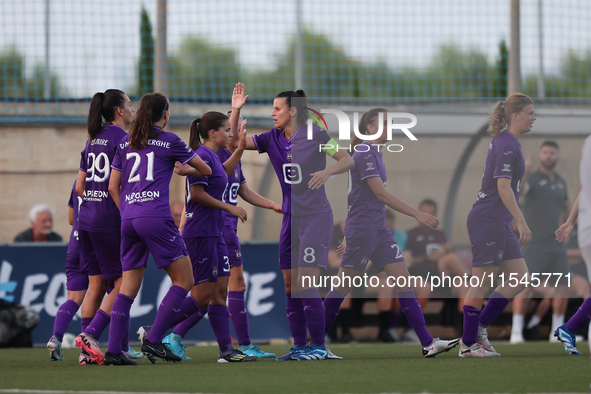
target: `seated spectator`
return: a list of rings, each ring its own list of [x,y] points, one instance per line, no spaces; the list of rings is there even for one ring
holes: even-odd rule
[[[52,231],[54,210],[47,204],[37,204],[31,208],[29,215],[29,219],[32,227],[20,233],[15,237],[14,242],[63,242],[62,236]]]

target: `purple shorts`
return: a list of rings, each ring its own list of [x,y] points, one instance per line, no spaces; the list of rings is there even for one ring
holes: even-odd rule
[[[230,227],[224,225],[223,232],[223,238],[225,243],[227,247],[227,254],[230,263],[230,267],[239,266],[243,265],[240,242],[238,237],[236,231]]]
[[[191,260],[195,284],[201,283],[206,281],[213,282],[217,282],[219,276],[230,276],[230,267],[229,260],[227,256],[227,247],[222,236],[214,236],[210,237],[188,237],[184,238]]]
[[[114,280],[122,277],[122,266],[120,254],[121,240],[121,233],[108,233],[94,232],[83,230],[79,230],[80,249],[81,265],[81,272],[90,275],[102,275],[103,279],[108,280]]]
[[[188,255],[188,253],[182,238],[172,218],[153,217],[145,218],[138,218],[122,220],[121,262],[122,260],[123,271],[129,271],[147,265],[148,256],[148,252],[152,253],[158,269],[163,269],[175,260]]]
[[[291,269],[291,214],[284,213],[280,235],[279,246],[279,265],[280,269]]]
[[[333,230],[333,218],[332,211],[328,211],[309,215],[292,216],[291,221],[291,234],[292,268],[305,267],[313,267],[318,266],[327,269],[328,257]]]
[[[467,224],[469,237],[472,247],[472,253],[473,257],[472,264],[473,267],[480,267],[487,264],[501,265],[503,261],[523,258],[522,252],[518,241],[512,229],[507,224],[484,221],[468,216]]]
[[[80,254],[69,254],[68,252],[66,259],[66,265],[65,265],[67,280],[67,285],[66,287],[68,291],[80,291],[87,290],[89,282],[88,275],[84,274],[80,272]]]
[[[402,252],[396,243],[392,234],[387,228],[381,229],[367,229],[356,228],[345,230],[346,240],[346,249],[340,265],[342,267],[352,268],[361,272],[365,272],[367,264],[370,259],[376,274],[382,271],[387,264],[403,262]]]

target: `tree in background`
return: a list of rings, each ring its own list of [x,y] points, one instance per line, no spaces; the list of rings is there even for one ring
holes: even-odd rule
[[[138,62],[137,71],[138,82],[137,83],[137,94],[140,96],[154,91],[154,40],[152,34],[152,25],[148,14],[144,6],[142,6],[140,21],[140,57]]]
[[[508,91],[508,68],[509,54],[506,43],[504,39],[502,39],[499,44],[499,56],[495,63],[495,67],[493,84],[492,97],[507,97]]]

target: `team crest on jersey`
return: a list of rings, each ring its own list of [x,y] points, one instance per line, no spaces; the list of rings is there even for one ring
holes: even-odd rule
[[[239,175],[238,170],[235,170],[234,175],[237,180],[239,177]]]
[[[503,252],[504,252],[503,250],[499,250],[498,259],[498,261],[502,261],[503,257]]]
[[[366,171],[371,171],[375,170],[375,168],[373,162],[367,162],[366,165]]]
[[[291,151],[287,152],[287,159],[288,161],[292,161],[293,160],[293,156]]]
[[[502,172],[511,172],[511,169],[510,164],[503,164],[503,167]]]
[[[213,267],[212,276],[217,277],[218,275],[218,271],[217,266],[215,267]]]
[[[239,259],[242,257],[241,254],[241,253],[240,249],[236,249],[235,252],[236,258]]]
[[[365,256],[363,256],[361,262],[362,265],[366,265],[368,263],[369,257]]]

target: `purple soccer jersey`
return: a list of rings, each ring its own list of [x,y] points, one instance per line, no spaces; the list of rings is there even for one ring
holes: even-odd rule
[[[127,135],[123,129],[115,125],[110,125],[103,128],[95,139],[87,141],[85,149],[81,152],[80,171],[87,172],[83,203],[80,208],[79,229],[96,232],[120,232],[121,218],[119,210],[109,194],[108,189],[112,164],[119,142]]]
[[[498,191],[497,178],[511,178],[511,187],[514,193],[516,201],[519,202],[519,192],[521,181],[525,171],[525,164],[520,143],[514,135],[505,130],[490,142],[483,177],[481,190],[479,191],[477,200],[474,204],[469,216],[480,220],[510,224],[513,218],[501,199]]]
[[[122,179],[120,201],[121,219],[129,219],[141,217],[159,217],[172,218],[169,202],[169,186],[176,160],[185,165],[197,154],[190,148],[175,134],[161,130],[155,127],[156,131],[160,133],[156,138],[149,139],[147,146],[137,151],[129,145],[129,139],[127,135],[121,140],[111,168],[120,171]]]
[[[228,178],[227,186],[223,194],[222,201],[223,201],[235,206],[237,205],[237,198],[240,185],[246,182],[241,167],[241,163],[239,162],[235,170]],[[229,227],[234,230],[237,230],[237,226],[238,218],[224,211],[225,221],[224,225]],[[217,154],[223,164],[232,156],[232,153],[226,149],[219,149]]]
[[[345,229],[352,228],[365,228],[380,229],[387,228],[385,218],[385,205],[378,200],[375,194],[368,184],[366,180],[372,177],[380,177],[385,187],[387,179],[386,169],[381,152],[370,142],[367,141],[362,144],[358,145],[353,157],[355,165],[350,171],[348,202],[348,214],[345,226]]]
[[[75,190],[77,181],[75,179],[68,203],[68,207],[73,208],[74,217],[73,221],[72,230],[70,235],[70,239],[68,244],[67,253],[71,255],[79,255],[80,253],[79,237],[78,230],[78,223],[79,209],[82,203],[82,198],[78,196]]]
[[[291,139],[286,139],[284,131],[274,128],[267,132],[253,136],[253,140],[260,154],[267,152],[280,182],[283,196],[282,211],[294,215],[304,215],[332,211],[326,195],[324,185],[318,189],[313,190],[308,187],[308,183],[312,177],[310,174],[326,169],[326,153],[320,150],[320,144],[325,144],[331,139],[327,132],[315,126],[313,130],[313,138],[308,140],[306,126],[301,126],[292,133]]]

